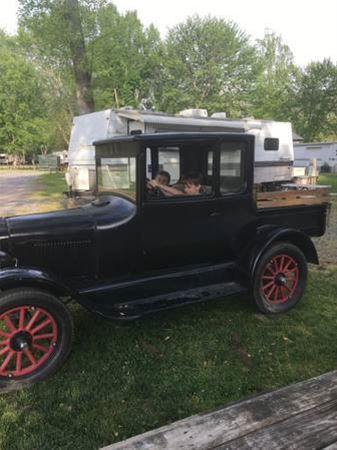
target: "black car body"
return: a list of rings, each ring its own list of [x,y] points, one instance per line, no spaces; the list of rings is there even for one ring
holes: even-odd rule
[[[0,288],[2,295],[19,288],[47,292],[58,298],[71,297],[88,309],[105,317],[117,319],[132,319],[154,311],[230,294],[249,291],[255,297],[261,295],[260,279],[269,278],[273,292],[257,305],[263,312],[281,312],[291,307],[304,290],[306,274],[304,269],[302,282],[298,268],[307,261],[318,265],[318,257],[310,237],[324,235],[328,203],[258,209],[255,202],[254,171],[254,137],[244,134],[220,133],[163,134],[122,137],[96,143],[97,181],[98,188],[97,199],[88,205],[68,210],[0,219]],[[203,195],[165,197],[160,189],[149,189],[147,179],[153,177],[162,168],[161,157],[163,150],[177,156],[174,163],[180,176],[190,170],[202,173],[205,186]],[[274,260],[276,265],[267,272],[261,272],[268,262],[268,252],[279,247]],[[285,280],[290,273],[296,274],[296,292]],[[13,334],[16,344],[19,338]]]

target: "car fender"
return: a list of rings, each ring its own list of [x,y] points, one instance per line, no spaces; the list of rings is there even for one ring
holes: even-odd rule
[[[289,228],[263,226],[258,228],[253,243],[248,245],[245,250],[241,255],[241,264],[251,280],[254,278],[255,272],[259,261],[261,257],[268,248],[275,243],[281,241],[290,243],[298,247],[303,253],[307,261],[314,264],[319,264],[319,258],[315,247],[309,236],[300,230]]]
[[[52,274],[40,270],[36,268],[24,267],[5,267],[0,269],[0,291],[3,291],[23,287],[28,287],[42,289],[51,292],[58,296],[70,296],[76,299],[78,295],[76,291]]]
[[[16,260],[10,255],[9,254],[2,251],[0,251],[0,269],[6,267],[12,267],[16,265]]]

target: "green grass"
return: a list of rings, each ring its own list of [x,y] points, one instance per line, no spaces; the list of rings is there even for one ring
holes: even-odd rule
[[[65,180],[65,174],[62,172],[56,172],[54,173],[46,173],[40,176],[37,181],[36,192],[35,190],[34,196],[38,196],[42,198],[48,197],[50,199],[55,199],[59,198],[61,194],[67,190],[67,186]]]
[[[331,190],[333,192],[337,193],[337,174],[332,174],[326,173],[328,174],[323,173],[321,175],[320,173],[318,184],[326,185],[330,185],[332,187]]]
[[[123,326],[117,326],[94,316],[78,307],[73,307],[76,335],[73,352],[63,369],[53,377],[29,390],[5,394],[0,397],[0,449],[94,449],[196,413],[221,406],[229,401],[241,399],[252,394],[286,385],[324,373],[337,368],[336,332],[337,328],[337,267],[311,269],[306,294],[302,302],[288,314],[276,316],[262,316],[247,297],[233,297],[163,313]]]

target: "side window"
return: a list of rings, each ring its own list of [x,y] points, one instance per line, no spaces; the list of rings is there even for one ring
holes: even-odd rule
[[[236,193],[244,191],[246,186],[244,178],[243,163],[243,145],[239,143],[226,143],[221,145],[220,156],[220,194],[225,195],[229,193]]]
[[[146,177],[147,179],[151,179],[155,176],[152,173],[153,169],[152,171],[151,151],[151,150],[148,146],[146,149]]]
[[[207,155],[207,161],[208,159],[207,165],[208,163],[207,171],[207,175],[211,177],[213,176],[213,151],[209,151]]]
[[[180,177],[180,151],[179,147],[159,147],[158,152],[158,167],[159,171],[165,171],[169,173],[171,177],[171,185],[177,183]]]
[[[155,146],[146,149],[146,201],[164,201],[173,197],[189,197],[195,199],[207,196],[214,197],[214,176],[213,169],[215,157],[214,156],[214,142],[200,142],[192,140],[178,145]]]
[[[152,160],[151,148],[147,147],[146,150],[146,178],[150,180],[154,178],[158,172],[164,171],[170,173],[170,183],[177,183],[180,177],[180,148],[172,146],[173,147],[160,147],[155,149],[157,164]]]

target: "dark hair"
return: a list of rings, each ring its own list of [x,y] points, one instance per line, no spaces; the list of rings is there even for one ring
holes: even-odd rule
[[[202,184],[203,178],[201,173],[197,172],[190,172],[182,177],[182,182],[185,183],[189,183],[193,184],[197,186]]]
[[[156,176],[165,176],[168,180],[168,184],[169,184],[171,180],[171,176],[170,175],[167,171],[162,170],[158,172],[157,172]]]

